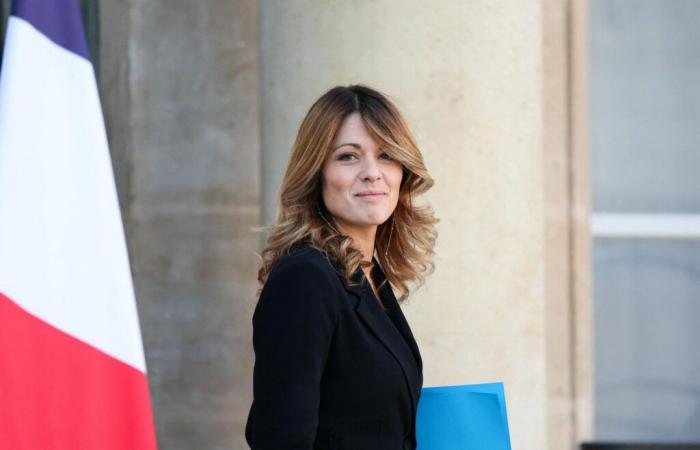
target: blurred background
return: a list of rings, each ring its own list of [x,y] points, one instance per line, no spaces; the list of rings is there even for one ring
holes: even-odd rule
[[[583,443],[700,443],[700,160],[700,0],[443,0],[436,2],[385,0],[226,0],[82,0],[82,8],[91,56],[98,78],[134,278],[160,449],[246,449],[243,432],[252,395],[251,319],[256,299],[258,257],[263,240],[252,228],[273,220],[280,182],[299,123],[312,102],[332,86],[365,82],[392,97],[411,124],[437,184],[426,197],[440,218],[435,274],[403,306],[424,357],[425,386],[504,381],[513,446],[515,450],[576,449]],[[1,0],[2,38],[11,0]]]

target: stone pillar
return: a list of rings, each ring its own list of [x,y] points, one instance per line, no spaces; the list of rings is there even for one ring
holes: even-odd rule
[[[258,235],[250,230],[259,224],[257,5],[256,0],[190,2],[181,0],[135,0],[101,2],[102,50],[102,96],[135,283],[160,449],[247,449],[242,434],[251,397],[252,360],[250,319],[255,300]]]
[[[330,86],[364,82],[392,96],[411,124],[437,184],[427,197],[440,218],[436,270],[424,287],[410,297],[404,308],[424,356],[425,386],[505,381],[513,447],[517,450],[574,448],[577,427],[591,420],[573,418],[578,400],[585,407],[590,394],[590,360],[575,348],[590,338],[589,322],[579,323],[587,305],[586,214],[586,177],[578,177],[586,149],[573,136],[579,132],[580,114],[571,115],[577,96],[572,84],[570,5],[580,9],[583,1],[475,1],[448,0],[438,3],[390,0],[352,2],[299,0],[283,2],[262,2],[260,12],[262,191],[264,223],[274,216],[276,196],[298,125],[311,103]]]
[[[543,111],[544,227],[544,285],[545,293],[547,408],[547,449],[577,448],[576,443],[592,439],[593,411],[592,335],[590,279],[591,269],[588,221],[590,203],[589,194],[587,123],[587,1],[543,0]]]

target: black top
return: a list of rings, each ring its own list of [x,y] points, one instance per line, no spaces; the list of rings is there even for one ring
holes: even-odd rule
[[[306,246],[298,247],[275,264],[263,288],[253,316],[253,345],[255,353],[254,396],[245,432],[247,442],[253,450],[415,450],[415,426],[416,408],[422,385],[422,363],[420,353],[408,324],[388,282],[378,291],[386,310],[382,310],[360,268],[352,277],[357,286],[347,284],[334,266],[319,250]],[[386,277],[376,263],[371,274],[378,287]]]

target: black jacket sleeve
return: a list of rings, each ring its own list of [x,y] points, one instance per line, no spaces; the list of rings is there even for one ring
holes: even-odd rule
[[[278,450],[282,449],[311,450],[315,439],[318,422],[321,378],[337,319],[338,305],[333,303],[336,299],[328,272],[308,261],[291,258],[280,260],[272,271],[263,288],[253,316],[253,345],[255,356],[253,383],[254,396],[246,437],[252,450]]]

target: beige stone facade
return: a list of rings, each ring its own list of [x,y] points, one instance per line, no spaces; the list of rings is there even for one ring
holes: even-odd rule
[[[123,204],[143,325],[160,442],[170,448],[247,448],[242,434],[252,390],[252,357],[250,320],[255,301],[255,250],[260,251],[260,236],[250,229],[273,218],[277,192],[298,125],[313,100],[335,84],[365,83],[387,93],[407,116],[436,183],[426,198],[440,219],[435,273],[409,300],[404,309],[423,354],[425,386],[504,381],[514,450],[571,449],[592,435],[592,372],[588,214],[586,71],[586,0],[310,1],[223,2],[114,2],[101,13],[113,19],[114,40],[103,58],[103,72],[116,71],[101,87],[112,129],[110,135]],[[169,176],[193,176],[197,183],[169,183],[162,169],[171,168]],[[199,114],[198,127],[182,127]],[[202,51],[204,61],[187,54]],[[175,24],[175,15],[189,17]]]
[[[504,380],[514,449],[572,448],[578,440],[590,437],[592,418],[587,232],[587,188],[585,128],[585,3],[550,0],[542,2],[502,1],[440,2],[330,2],[320,6],[315,2],[268,3],[261,11],[261,108],[264,123],[271,125],[263,135],[263,208],[270,219],[276,191],[297,125],[310,102],[331,85],[364,82],[390,94],[408,117],[437,184],[427,197],[441,219],[435,272],[404,308],[425,358],[425,385],[460,384]]]

